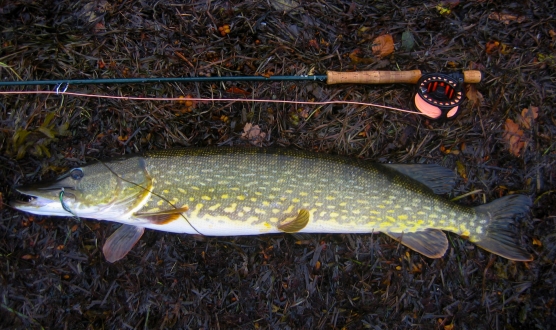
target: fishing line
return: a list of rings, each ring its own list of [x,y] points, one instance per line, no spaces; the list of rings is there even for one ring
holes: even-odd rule
[[[36,94],[45,94],[66,95],[80,97],[98,98],[127,100],[144,101],[160,101],[183,102],[192,101],[204,103],[207,102],[242,102],[265,103],[288,104],[319,105],[328,105],[343,104],[379,108],[418,115],[423,115],[427,116],[427,114],[425,113],[372,103],[353,101],[344,101],[340,100],[326,101],[311,101],[283,100],[259,99],[221,98],[188,98],[166,97],[149,97],[127,96],[116,96],[97,94],[93,94],[74,92],[55,90],[57,91],[0,91],[0,95]]]

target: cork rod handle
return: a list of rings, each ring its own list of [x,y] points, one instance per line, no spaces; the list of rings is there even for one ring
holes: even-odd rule
[[[421,70],[413,70],[409,71],[370,71],[348,72],[327,71],[327,84],[355,83],[358,84],[378,84],[403,83],[416,84],[422,75]],[[481,71],[473,70],[463,71],[464,78],[464,82],[469,83],[480,83],[482,76]]]

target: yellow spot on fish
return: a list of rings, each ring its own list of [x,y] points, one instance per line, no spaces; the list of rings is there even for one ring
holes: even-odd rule
[[[244,206],[243,209],[244,212],[249,212],[253,209],[250,207]]]
[[[237,191],[240,189],[237,187],[233,187],[231,188],[230,189],[230,190]]]
[[[260,196],[263,194],[260,192],[255,192],[255,195]]]
[[[434,214],[430,214],[429,217],[430,218],[438,218],[438,215],[433,213]]]
[[[330,209],[335,209],[336,206],[334,205],[327,205],[327,208]]]
[[[330,216],[333,218],[335,218],[339,216],[339,214],[335,212],[331,212],[333,213],[330,213]]]
[[[223,199],[228,199],[229,197],[229,195],[228,194],[224,194],[220,197]]]
[[[346,206],[348,204],[345,202],[343,202],[338,205],[342,206]]]
[[[330,201],[335,199],[335,197],[333,196],[328,196],[327,195],[326,200],[330,200]]]
[[[327,213],[326,211],[321,211],[319,215],[320,217],[324,217]]]
[[[243,195],[239,195],[238,194],[237,199],[242,201],[245,200],[245,196]]]
[[[179,188],[177,189],[180,193],[185,194],[188,192],[182,188]]]
[[[300,192],[300,194],[299,192],[300,196],[308,196],[308,193],[306,192]]]
[[[391,209],[390,209],[385,212],[389,213],[394,213],[395,211]]]
[[[283,213],[285,214],[290,213],[293,211],[294,207],[294,205],[290,205],[287,210],[286,209]]]
[[[370,213],[372,214],[376,214],[377,215],[382,213],[380,212],[375,210],[371,210]]]
[[[219,203],[217,204],[216,204],[208,208],[210,211],[214,211],[220,207],[222,205]]]
[[[189,200],[190,201],[192,202],[196,199],[194,197],[190,197]]]
[[[408,216],[406,215],[399,215],[398,218],[400,220],[408,220]]]
[[[251,198],[250,199],[251,202],[256,202],[257,200],[257,198],[253,197]]]
[[[254,221],[258,221],[259,219],[259,218],[255,216],[252,216],[248,218],[247,221],[251,221],[250,222]]]
[[[233,203],[228,207],[223,210],[228,213],[231,213],[236,211],[237,203]]]
[[[200,198],[203,200],[211,200],[211,198],[212,197],[208,196],[205,195]]]
[[[265,228],[270,229],[272,228],[272,225],[267,222],[264,222],[263,225]]]
[[[162,206],[164,203],[164,201],[163,200],[159,200],[157,203],[158,206]]]
[[[322,207],[324,204],[320,202],[315,203],[316,206]]]
[[[377,207],[382,209],[387,208],[383,205],[377,205]]]
[[[164,192],[162,193],[168,194],[169,192],[170,191],[166,189],[162,191]]]
[[[276,223],[280,220],[276,217],[272,217],[268,220],[273,223]]]
[[[197,190],[201,190],[197,187],[195,186],[192,186],[191,189]]]
[[[352,213],[355,214],[359,214],[362,212],[359,210],[352,210]]]
[[[395,218],[394,218],[390,216],[386,216],[386,219],[389,221],[395,222],[396,221]]]
[[[289,189],[285,191],[286,193],[291,194],[293,193],[293,190]]]
[[[483,232],[482,227],[480,226],[478,226],[475,231],[476,231],[477,234],[482,234]]]
[[[245,216],[244,215],[244,212],[238,212],[238,216],[241,217]]]
[[[257,208],[255,209],[255,213],[260,214],[266,214],[266,212],[264,210]]]
[[[262,205],[263,203],[263,206],[270,206],[270,202],[266,201],[263,201]]]
[[[275,214],[279,213],[281,211],[278,209],[274,208],[273,210],[272,208],[272,213]]]
[[[418,211],[417,214],[420,215],[425,215],[426,213],[422,211]]]
[[[300,199],[299,198],[296,198],[292,199],[293,204],[294,203],[296,203],[300,202]]]

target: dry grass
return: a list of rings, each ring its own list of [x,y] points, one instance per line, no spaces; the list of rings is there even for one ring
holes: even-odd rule
[[[15,72],[25,79],[152,77],[203,75],[301,74],[370,69],[407,70],[418,68],[431,72],[476,67],[486,74],[478,88],[485,100],[478,106],[468,102],[455,122],[433,123],[413,115],[353,106],[308,106],[238,103],[201,103],[186,111],[183,104],[36,95],[2,96],[0,100],[0,193],[4,204],[13,197],[13,185],[50,178],[68,167],[96,158],[107,158],[146,150],[183,146],[250,145],[241,136],[247,121],[260,126],[267,136],[261,144],[341,154],[383,162],[428,162],[465,170],[468,179],[461,181],[453,195],[460,195],[480,188],[481,192],[458,202],[476,205],[512,192],[526,193],[537,199],[531,217],[517,228],[524,244],[536,257],[531,263],[515,263],[492,255],[451,234],[450,248],[445,258],[430,261],[382,235],[316,235],[301,243],[291,236],[232,237],[197,240],[189,236],[148,232],[126,259],[111,265],[105,261],[100,247],[115,227],[107,223],[28,216],[0,203],[0,328],[192,328],[203,329],[248,328],[364,328],[483,329],[550,328],[556,321],[555,135],[556,69],[554,55],[555,5],[548,0],[500,5],[485,1],[463,2],[443,17],[434,6],[420,1],[368,2],[332,1],[304,2],[290,10],[282,4],[296,1],[216,1],[181,4],[177,1],[51,1],[18,0],[0,3],[0,61],[14,70],[0,67],[2,80],[16,79]],[[165,84],[102,86],[70,86],[70,90],[114,95],[151,96],[238,97],[225,91],[233,84],[258,98],[368,101],[407,109],[412,92],[411,86],[327,85],[315,83],[223,83],[219,84]],[[529,144],[521,157],[512,156],[503,139],[505,119],[514,119],[530,104],[541,108],[532,129],[524,132]],[[370,57],[372,39],[383,33],[393,34],[397,49],[393,56],[368,65],[354,65],[347,54],[357,48]],[[49,113],[55,113],[51,129],[69,122],[69,133],[46,139],[39,130]],[[25,155],[18,159],[13,135],[22,130],[30,131]],[[401,51],[401,34],[411,30],[417,42],[413,52]],[[490,12],[511,13],[525,19],[507,24],[489,18]],[[507,53],[486,54],[484,45],[492,39],[508,45]],[[230,34],[222,36],[217,27],[230,24]],[[50,155],[33,148],[44,143]]]

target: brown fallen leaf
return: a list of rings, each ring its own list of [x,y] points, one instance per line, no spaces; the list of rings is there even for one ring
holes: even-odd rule
[[[505,130],[503,137],[509,144],[509,150],[514,156],[518,157],[521,155],[522,149],[526,146],[526,142],[524,141],[523,136],[524,132],[521,130],[519,125],[515,123],[512,119],[506,119],[504,130]]]
[[[373,54],[379,57],[380,58],[387,56],[393,53],[394,51],[394,44],[392,36],[390,34],[387,34],[379,36],[373,40],[372,47]]]
[[[234,94],[237,94],[246,96],[250,96],[251,94],[251,93],[244,90],[240,88],[233,86],[226,90],[226,92]]]
[[[530,129],[534,120],[538,117],[538,107],[532,106],[527,107],[529,108],[524,108],[521,113],[521,117],[519,119],[520,124],[523,128],[528,129]]]
[[[250,123],[246,123],[244,127],[244,131],[242,134],[242,138],[249,140],[253,145],[260,146],[262,145],[262,143],[266,136],[266,133],[261,131],[260,127],[257,125],[253,125]]]
[[[510,14],[494,12],[492,12],[489,16],[489,18],[498,21],[507,25],[514,21],[518,23],[521,23],[526,20],[524,16],[518,16]]]
[[[500,42],[491,40],[486,43],[485,48],[486,53],[490,55],[498,51],[499,50]]]
[[[362,53],[361,49],[356,49],[350,53],[349,56],[353,63],[356,64],[371,64],[377,61],[375,60],[377,59],[371,58],[360,57],[360,56]]]
[[[492,41],[492,40],[488,42],[487,42],[485,46],[485,50],[487,54],[491,55],[491,54],[499,52],[505,55],[509,54],[511,52],[511,48],[509,45],[496,41]]]
[[[554,30],[549,30],[549,33],[548,31],[550,38],[551,36],[552,41],[555,41],[556,39],[556,31]]]
[[[471,103],[473,107],[477,107],[481,105],[483,103],[484,99],[483,95],[477,90],[474,84],[467,84],[466,87],[466,96],[467,98]]]

